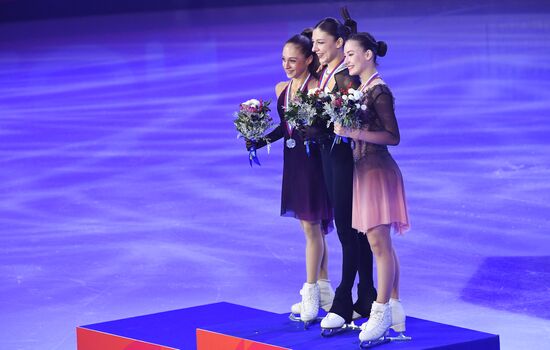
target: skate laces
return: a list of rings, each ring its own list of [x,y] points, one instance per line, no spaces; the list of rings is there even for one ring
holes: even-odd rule
[[[314,287],[313,287],[308,290],[305,287],[300,290],[300,293],[302,297],[302,303],[311,304],[318,304],[319,302],[319,297]]]
[[[383,320],[384,311],[382,310],[372,310],[372,311],[367,322],[364,323],[360,326],[361,330],[367,330],[368,325],[371,324],[371,329],[377,327],[375,326],[380,326]]]
[[[315,299],[315,293],[313,292],[309,293],[301,293],[301,294],[303,298],[304,299],[308,301],[315,301],[316,297]]]

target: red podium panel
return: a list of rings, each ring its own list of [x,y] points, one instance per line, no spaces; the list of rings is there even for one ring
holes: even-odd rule
[[[291,349],[282,347],[263,343],[219,333],[201,329],[197,329],[197,350],[208,350],[212,349],[221,350],[293,350]]]
[[[177,350],[176,348],[168,347],[133,339],[89,329],[78,327],[77,330],[77,346],[78,350],[158,350]]]
[[[242,321],[251,318],[268,318],[276,314],[243,306],[223,302],[129,318],[77,327],[77,350],[185,350],[196,349],[197,344],[196,335],[197,328],[204,328],[213,326],[220,323],[226,323],[231,320]],[[218,350],[218,347],[211,347],[210,350]]]

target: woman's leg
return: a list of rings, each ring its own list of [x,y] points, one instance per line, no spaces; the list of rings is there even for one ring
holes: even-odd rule
[[[395,289],[396,275],[396,257],[393,250],[390,233],[390,225],[380,225],[371,229],[366,233],[374,256],[376,260],[377,270],[378,291],[377,302],[384,304],[388,303],[393,290]]]
[[[305,252],[306,256],[306,265],[307,283],[316,283],[318,279],[325,248],[323,233],[319,222],[310,222],[301,220],[301,224],[306,238],[306,248]]]
[[[399,260],[396,253],[394,249],[392,247],[393,258],[394,256],[395,271],[395,275],[393,287],[391,295],[391,297],[398,300],[399,298],[399,290],[400,270],[400,265]]]

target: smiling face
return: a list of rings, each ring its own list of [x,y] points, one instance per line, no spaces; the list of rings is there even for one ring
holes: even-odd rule
[[[359,75],[366,69],[373,64],[373,52],[370,50],[366,50],[360,45],[358,41],[354,40],[348,40],[345,45],[344,48],[345,59],[344,62],[349,70],[349,74],[354,76]]]
[[[315,28],[312,35],[313,45],[313,52],[317,54],[321,65],[325,65],[329,63],[333,60],[338,56],[338,52],[343,46],[343,38],[336,38],[328,33],[323,31],[319,28]]]
[[[311,56],[307,58],[305,56],[302,52],[299,46],[292,43],[288,43],[283,47],[282,58],[282,64],[286,74],[289,79],[296,78],[301,76],[307,70],[309,65],[312,61],[313,57]]]

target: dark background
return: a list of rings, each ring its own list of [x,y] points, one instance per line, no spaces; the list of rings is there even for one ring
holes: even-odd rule
[[[550,0],[526,0],[522,1],[512,0],[442,0],[438,1],[428,0],[413,1],[409,0],[393,1],[389,3],[382,0],[358,1],[338,1],[302,0],[298,1],[280,0],[232,0],[228,1],[218,0],[206,0],[202,1],[184,0],[76,0],[0,0],[0,22],[7,22],[67,17],[100,15],[139,12],[166,11],[170,10],[261,5],[308,3],[316,4],[329,2],[339,6],[354,2],[369,3],[375,8],[383,9],[385,13],[395,12],[397,6],[400,12],[406,10],[407,13],[423,12],[452,13],[476,9],[482,14],[513,12],[525,10],[527,7],[532,10],[548,10],[550,6]]]

